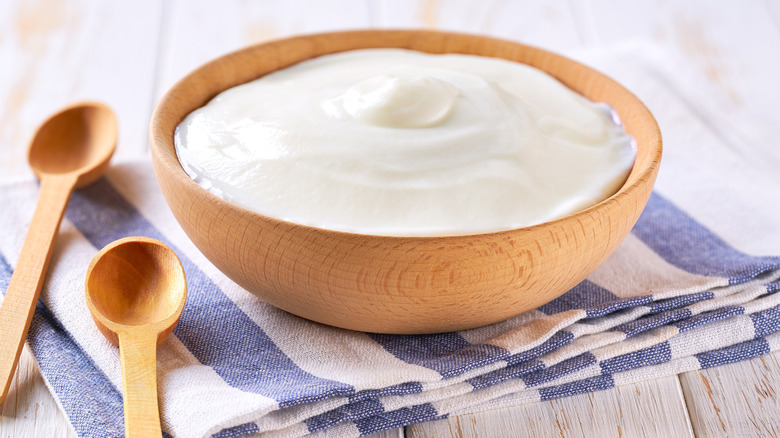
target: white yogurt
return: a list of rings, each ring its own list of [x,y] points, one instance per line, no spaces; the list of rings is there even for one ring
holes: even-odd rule
[[[187,117],[176,129],[175,142],[181,165],[196,182],[214,194],[262,214],[310,226],[366,234],[403,236],[472,234],[506,230],[556,219],[592,206],[615,193],[624,182],[635,160],[635,146],[607,105],[590,102],[536,68],[499,59],[465,55],[432,55],[397,49],[370,49],[330,55],[310,60],[225,91]]]

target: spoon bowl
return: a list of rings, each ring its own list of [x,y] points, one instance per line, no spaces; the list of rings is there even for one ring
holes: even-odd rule
[[[109,244],[94,256],[87,272],[85,287],[87,305],[98,328],[108,340],[119,347],[122,366],[126,437],[161,436],[157,395],[156,364],[156,347],[171,333],[181,316],[186,300],[186,281],[183,267],[173,251],[160,241],[144,237],[128,237]]]
[[[19,357],[40,294],[56,240],[60,223],[73,189],[83,187],[98,179],[106,170],[116,145],[118,127],[117,120],[112,110],[104,104],[93,102],[84,102],[67,107],[49,118],[39,127],[28,149],[28,163],[40,180],[40,188],[38,202],[16,266],[0,309],[0,405],[5,401]]]
[[[158,344],[162,342],[174,327],[180,316],[186,299],[186,283],[182,266],[175,254],[165,245],[154,239],[138,237],[131,237],[118,240],[107,246],[95,256],[88,270],[86,287],[88,307],[100,329],[113,344],[118,345],[117,333],[138,326],[148,326],[162,329]]]
[[[79,176],[75,188],[87,186],[99,178],[105,171],[115,148],[118,128],[116,117],[111,109],[102,103],[94,102],[83,102],[66,108],[46,120],[39,128],[28,149],[28,161],[35,174],[41,179],[48,175],[60,175],[76,172]]]

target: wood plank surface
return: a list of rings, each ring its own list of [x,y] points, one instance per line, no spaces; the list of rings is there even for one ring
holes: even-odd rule
[[[780,87],[766,85],[776,83],[780,73],[780,58],[768,54],[780,54],[780,29],[777,2],[767,1],[721,2],[714,4],[705,0],[678,2],[648,1],[621,2],[612,0],[592,0],[584,3],[582,26],[593,36],[594,44],[600,46],[641,41],[650,42],[667,52],[682,59],[702,76],[688,78],[684,90],[692,100],[702,100],[729,116],[719,121],[720,131],[758,166],[762,166],[767,162],[780,167],[780,149],[775,146],[780,133],[777,121],[776,105],[780,98]],[[719,92],[714,94],[698,95],[700,81],[710,84]]]
[[[35,129],[50,114],[75,101],[84,100],[100,100],[112,107],[117,113],[121,130],[115,159],[126,159],[146,152],[148,120],[151,114],[154,73],[157,59],[158,31],[160,27],[160,4],[152,0],[111,3],[92,0],[32,0],[0,2],[0,115],[0,148],[5,152],[0,164],[0,178],[5,181],[31,177],[26,161],[26,147]]]
[[[724,139],[758,167],[777,169],[780,164],[780,150],[776,145],[780,132],[775,106],[780,96],[780,88],[765,86],[780,77],[780,62],[777,57],[767,57],[766,53],[780,53],[780,9],[777,2],[759,1],[736,3],[718,3],[716,8],[710,1],[662,2],[644,1],[627,3],[607,0],[592,0],[584,3],[582,25],[596,46],[640,41],[652,43],[674,56],[685,59],[694,75],[676,77],[683,85],[678,91],[684,94],[683,99],[705,105],[696,109],[699,116],[715,127]],[[780,436],[780,407],[775,390],[779,373],[777,352],[764,357],[705,370],[683,373],[679,377],[695,435],[701,437]]]
[[[734,437],[753,436],[780,437],[780,422],[777,417],[780,412],[780,398],[778,394],[780,387],[780,353],[776,352],[765,356],[746,361],[709,369],[682,373],[680,379],[696,437],[714,437],[729,436]]]
[[[548,401],[478,413],[457,416],[437,421],[413,425],[406,428],[406,437],[429,438],[448,436],[468,438],[489,437],[532,437],[536,438],[559,437],[693,437],[693,433],[677,377],[672,376],[618,387],[612,389]]]
[[[155,92],[155,101],[180,78],[198,66],[219,56],[252,44],[298,34],[362,28],[370,27],[368,4],[362,0],[337,0],[326,2],[311,0],[291,2],[284,0],[273,0],[260,2],[222,1],[217,8],[209,0],[174,0],[167,4],[165,29],[161,42],[163,49],[158,69],[159,82]],[[304,15],[299,11],[308,11]]]
[[[394,428],[396,429],[391,429],[364,436],[367,438],[405,438],[404,428]]]
[[[771,53],[780,53],[780,6],[772,0],[716,3],[700,0],[690,2],[593,0],[574,2],[565,0],[518,2],[506,1],[366,0],[312,1],[220,2],[219,7],[205,1],[170,1],[100,2],[96,0],[19,0],[0,2],[0,146],[5,154],[0,163],[0,182],[31,177],[25,162],[26,143],[36,126],[47,114],[76,99],[101,99],[115,108],[120,120],[119,160],[145,153],[148,120],[155,102],[176,79],[201,63],[247,44],[299,33],[369,27],[423,27],[495,35],[565,53],[641,40],[681,54],[718,88],[723,97],[698,95],[694,85],[688,90],[694,98],[706,98],[719,110],[728,109],[725,133],[757,161],[775,162],[780,155],[776,102],[780,101],[780,87],[772,86],[780,75],[780,61]],[[780,368],[777,352],[759,359],[681,375],[659,379],[559,400],[460,416],[406,428],[406,436],[774,436],[780,431],[780,411],[775,390]],[[45,385],[29,350],[25,347],[9,401],[0,408],[0,437],[70,437],[75,436]],[[372,435],[386,438],[404,436],[403,428]]]
[[[117,114],[120,125],[120,135],[115,157],[121,160],[145,154],[148,122],[151,113],[153,88],[161,14],[160,2],[145,0],[112,4],[95,0],[33,0],[0,2],[0,126],[0,150],[4,151],[0,164],[0,182],[33,178],[26,161],[26,147],[35,129],[49,115],[67,104],[81,100],[100,100],[111,106]],[[76,436],[45,384],[29,349],[25,346],[7,401],[0,408],[0,438],[71,437]]]
[[[537,0],[518,2],[497,0],[481,1],[466,1],[404,0],[400,1],[382,0],[371,3],[372,25],[381,28],[423,28],[490,35],[541,47],[552,51],[563,52],[582,47],[578,24],[570,2],[563,0],[547,1]]]
[[[29,348],[25,344],[20,359],[20,364],[11,385],[9,395],[5,403],[0,406],[0,437],[5,438],[45,437],[58,438],[75,438],[77,434],[70,425],[45,384],[34,358]]]

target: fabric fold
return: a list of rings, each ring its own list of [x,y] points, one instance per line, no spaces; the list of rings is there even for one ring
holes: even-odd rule
[[[188,279],[189,300],[173,336],[160,346],[158,356],[161,413],[165,432],[176,437],[231,437],[244,435],[348,437],[479,410],[564,397],[756,357],[780,349],[780,258],[763,250],[775,247],[780,254],[780,234],[766,224],[778,223],[780,208],[766,202],[766,193],[780,193],[780,181],[773,178],[740,178],[753,170],[746,164],[735,166],[730,178],[739,179],[739,199],[723,199],[724,206],[713,206],[701,191],[707,184],[701,181],[728,163],[740,162],[689,106],[653,54],[614,52],[588,56],[592,63],[613,74],[646,101],[660,121],[667,148],[657,186],[637,225],[615,253],[584,281],[550,303],[503,322],[466,331],[426,335],[389,335],[353,332],[308,321],[275,308],[236,285],[200,254],[176,223],[162,198],[149,160],[113,164],[105,179],[75,193],[67,210],[44,290],[27,339],[47,382],[78,434],[86,437],[124,434],[118,349],[106,341],[92,323],[84,299],[83,283],[89,261],[100,248],[116,239],[132,235],[150,236],[169,244],[181,259]],[[37,185],[31,181],[2,185],[0,200],[6,208],[0,216],[0,228],[11,231],[0,236],[0,287],[5,291],[33,210]],[[733,232],[748,210],[755,227],[764,231],[758,243],[754,234]],[[702,156],[692,137],[706,143],[711,156]],[[731,217],[726,213],[730,201],[741,210]]]

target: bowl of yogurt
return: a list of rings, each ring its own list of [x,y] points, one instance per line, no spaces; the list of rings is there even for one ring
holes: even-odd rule
[[[150,135],[156,175],[171,210],[192,241],[216,267],[244,288],[283,310],[318,322],[354,330],[387,333],[425,333],[467,329],[500,321],[547,303],[581,281],[612,253],[633,226],[649,197],[661,158],[661,137],[653,116],[635,96],[603,74],[553,53],[512,42],[478,36],[426,31],[380,31],[371,30],[308,35],[253,46],[209,62],[182,79],[162,98],[153,115]]]

